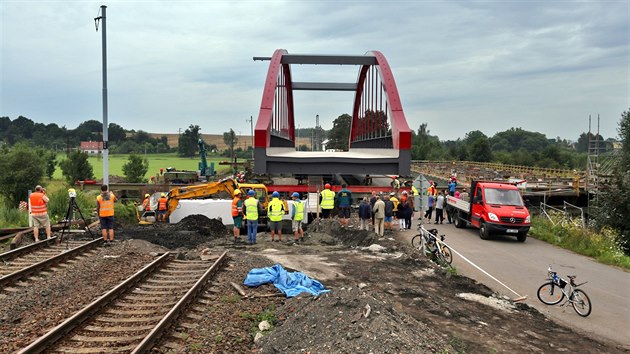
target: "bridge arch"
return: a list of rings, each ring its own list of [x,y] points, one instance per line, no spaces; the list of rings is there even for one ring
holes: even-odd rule
[[[312,55],[290,54],[284,49],[277,49],[271,58],[263,58],[270,61],[264,86],[262,99],[254,134],[255,166],[255,173],[280,174],[284,173],[320,175],[342,173],[408,175],[410,171],[411,132],[406,120],[392,71],[384,55],[377,51],[370,51],[362,55]],[[352,118],[349,138],[349,152],[296,151],[295,118],[293,94],[296,90],[337,91],[355,91],[352,109]],[[359,66],[357,81],[349,83],[335,82],[294,82],[291,77],[291,64],[334,65],[348,65]]]

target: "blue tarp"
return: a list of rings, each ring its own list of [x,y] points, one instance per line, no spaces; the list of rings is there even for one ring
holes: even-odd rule
[[[300,272],[288,272],[278,263],[273,266],[264,268],[255,268],[249,271],[244,281],[244,285],[255,287],[267,283],[271,283],[288,297],[293,297],[303,292],[308,292],[316,296],[329,291],[319,281],[315,280]]]

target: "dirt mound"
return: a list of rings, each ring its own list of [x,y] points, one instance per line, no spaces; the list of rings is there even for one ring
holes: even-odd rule
[[[175,224],[174,228],[178,230],[193,231],[203,235],[215,237],[222,237],[226,234],[226,229],[221,220],[217,219],[211,219],[203,215],[190,215],[182,219],[179,223]]]
[[[378,294],[365,291],[355,287],[346,289],[341,288],[316,298],[309,296],[302,296],[288,301],[277,314],[279,322],[275,329],[261,341],[261,352],[266,353],[291,352],[297,353],[306,349],[311,352],[332,353],[346,353],[367,352],[382,353],[415,352],[444,352],[448,347],[441,336],[427,325],[400,311],[387,299]]]
[[[199,245],[213,240],[225,238],[226,233],[226,229],[220,220],[214,219],[210,219],[201,215],[191,215],[174,225],[157,223],[152,225],[136,226],[126,229],[119,233],[123,238],[130,239],[138,239],[143,240],[171,249],[185,248],[194,249]]]
[[[343,227],[337,219],[322,219],[313,221],[308,230],[313,232],[331,236],[322,238],[321,243],[328,244],[342,244],[348,246],[360,246],[365,247],[378,242],[379,239],[374,232],[359,229],[353,222],[353,219],[348,226]]]

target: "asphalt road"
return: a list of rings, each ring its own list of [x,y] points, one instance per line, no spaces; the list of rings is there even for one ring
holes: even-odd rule
[[[446,243],[477,265],[519,294],[527,296],[525,303],[534,307],[546,315],[563,324],[588,333],[593,337],[615,342],[630,350],[630,274],[617,268],[600,264],[587,257],[576,254],[530,237],[523,243],[517,242],[515,237],[498,236],[491,240],[485,241],[479,238],[478,230],[470,228],[458,229],[444,221],[445,225],[426,224],[424,228],[438,228],[441,234],[446,234]],[[576,283],[589,282],[579,287],[589,295],[592,305],[592,314],[585,318],[579,316],[572,307],[546,306],[538,300],[536,292],[547,276],[548,265],[567,281],[566,274],[577,275]],[[454,252],[453,262],[459,274],[465,275],[484,284],[500,294],[515,298],[514,294],[466,262]],[[408,238],[417,233],[407,231]],[[414,230],[418,221],[414,220]]]

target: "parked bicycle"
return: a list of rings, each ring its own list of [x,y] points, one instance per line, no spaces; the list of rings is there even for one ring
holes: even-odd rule
[[[428,230],[423,227],[423,225],[419,225],[417,229],[421,232],[412,238],[411,242],[413,247],[418,249],[428,257],[432,257],[440,266],[450,267],[452,260],[452,253],[449,247],[443,242],[445,239],[445,235],[441,235],[437,238],[438,232],[437,228]]]
[[[565,306],[570,303],[577,314],[583,317],[586,317],[590,315],[592,308],[590,299],[586,293],[582,290],[576,288],[588,282],[586,282],[575,284],[576,275],[566,275],[569,279],[568,283],[554,272],[549,265],[548,272],[548,281],[539,287],[537,294],[539,300],[546,305],[554,305],[559,303],[566,298],[566,301],[560,306]]]

